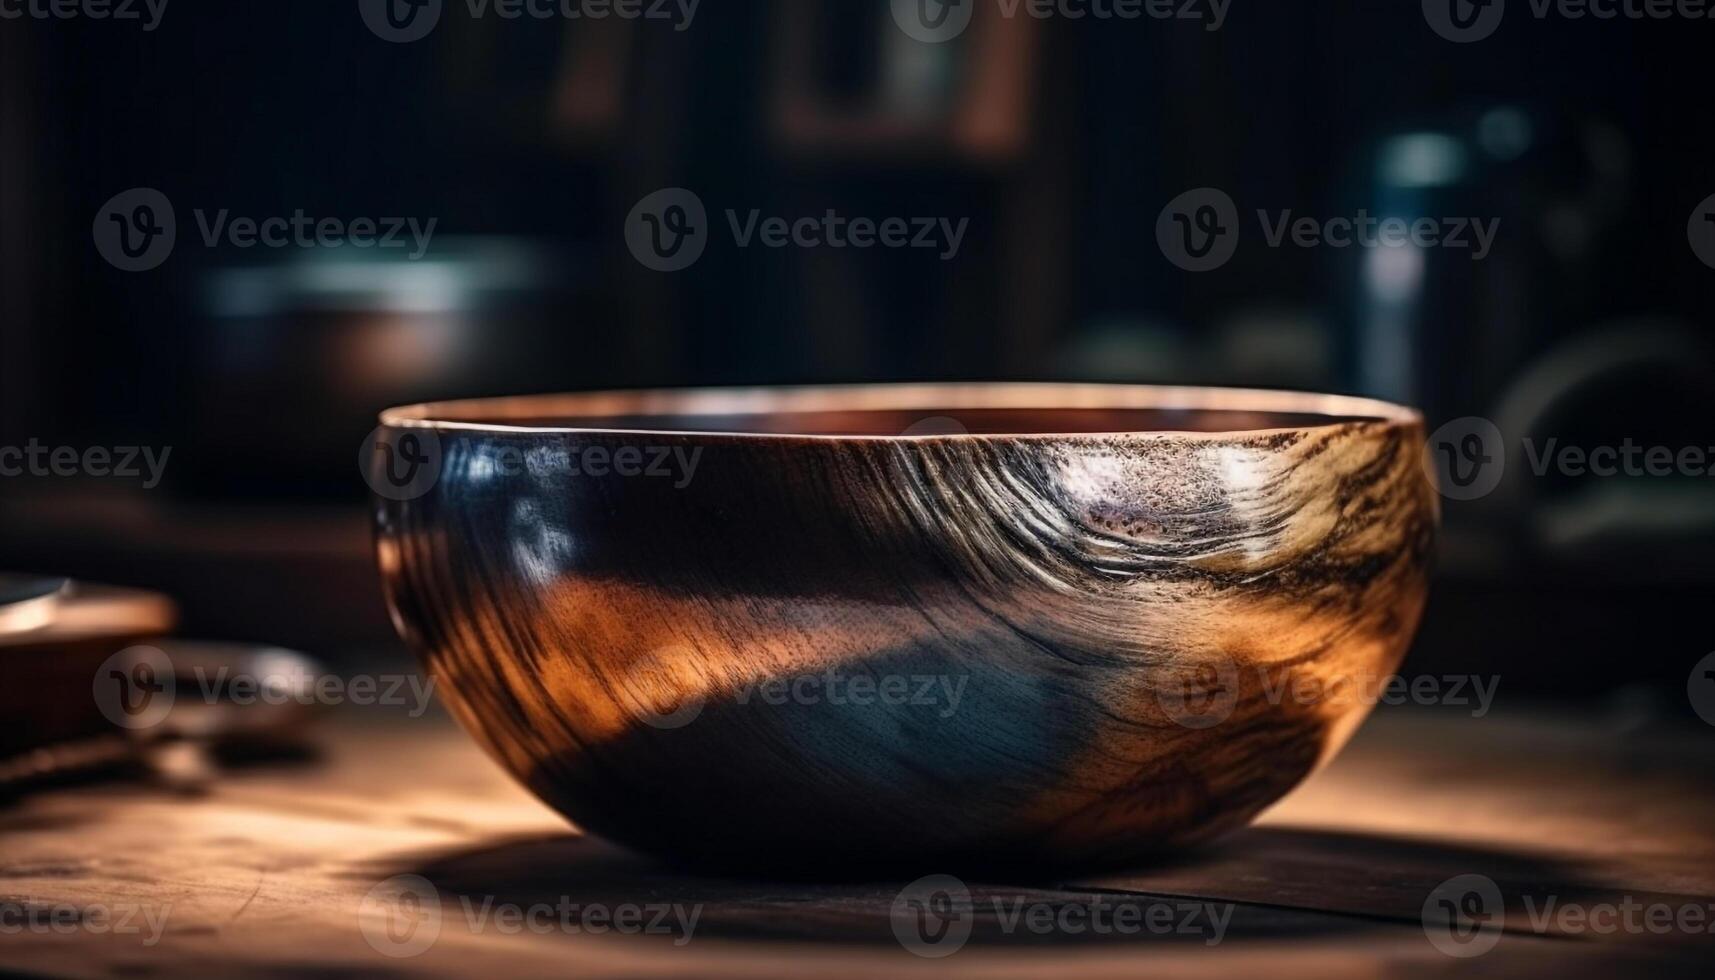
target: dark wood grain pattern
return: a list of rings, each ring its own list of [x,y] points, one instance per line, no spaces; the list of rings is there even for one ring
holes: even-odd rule
[[[1415,413],[1376,402],[1308,395],[1124,386],[949,386],[582,396],[420,406],[388,413],[383,440],[434,439],[440,475],[417,497],[376,501],[379,559],[397,625],[425,657],[456,715],[490,753],[552,805],[597,834],[665,856],[738,865],[1105,864],[1241,827],[1334,754],[1368,710],[1360,691],[1396,668],[1420,615],[1437,506],[1420,464],[1422,425]]]

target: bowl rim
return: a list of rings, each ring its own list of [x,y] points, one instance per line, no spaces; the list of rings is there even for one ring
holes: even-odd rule
[[[1368,397],[1276,389],[1077,382],[954,382],[829,385],[626,389],[423,402],[386,409],[378,415],[382,427],[457,432],[528,434],[576,434],[853,442],[1149,438],[1160,437],[1226,439],[1363,424],[1422,426],[1424,416],[1416,409]],[[1206,430],[1170,429],[1063,432],[912,433],[824,433],[662,428],[629,426],[518,424],[507,419],[537,419],[561,415],[588,420],[612,417],[776,414],[819,411],[918,411],[928,418],[960,411],[997,409],[1043,410],[1096,409],[1211,410],[1326,417],[1326,421],[1267,427]]]

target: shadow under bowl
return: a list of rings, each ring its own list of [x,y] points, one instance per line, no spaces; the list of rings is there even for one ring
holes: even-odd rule
[[[1417,412],[1370,400],[1296,393],[1103,385],[943,385],[585,394],[429,404],[385,412],[370,458],[379,562],[397,627],[423,657],[452,711],[488,752],[543,799],[587,830],[664,858],[729,868],[1032,866],[1055,868],[1118,863],[1210,838],[1247,822],[1337,752],[1371,706],[1364,694],[1395,670],[1420,618],[1437,515]]]

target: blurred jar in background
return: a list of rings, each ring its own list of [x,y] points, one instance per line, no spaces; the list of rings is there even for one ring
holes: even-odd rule
[[[577,277],[557,273],[566,266],[523,241],[507,239],[444,240],[418,260],[359,254],[297,253],[270,264],[216,269],[206,275],[204,336],[196,408],[186,428],[199,444],[222,447],[219,453],[186,454],[190,478],[177,488],[194,496],[348,496],[357,491],[355,454],[382,407],[419,400],[573,386],[577,375],[567,367],[578,358],[567,300]],[[598,352],[585,347],[582,360]]]

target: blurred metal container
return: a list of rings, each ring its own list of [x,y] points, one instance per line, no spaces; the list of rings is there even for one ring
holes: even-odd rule
[[[207,318],[197,347],[199,388],[190,429],[197,444],[222,450],[185,455],[190,479],[174,488],[193,495],[279,498],[348,495],[355,489],[355,454],[381,407],[433,397],[577,386],[577,335],[571,331],[569,296],[579,281],[575,265],[525,243],[507,239],[437,239],[429,252],[417,260],[349,249],[300,251],[268,264],[217,269],[207,274],[202,295]]]
[[[1398,132],[1376,141],[1363,156],[1369,180],[1357,203],[1376,218],[1499,221],[1491,250],[1478,260],[1474,249],[1408,245],[1355,250],[1352,367],[1356,388],[1371,394],[1421,406],[1432,421],[1489,412],[1530,354],[1588,326],[1604,277],[1603,250],[1618,248],[1613,232],[1623,216],[1630,191],[1631,155],[1623,134],[1600,120],[1546,114],[1518,106],[1495,106],[1440,125]]]

